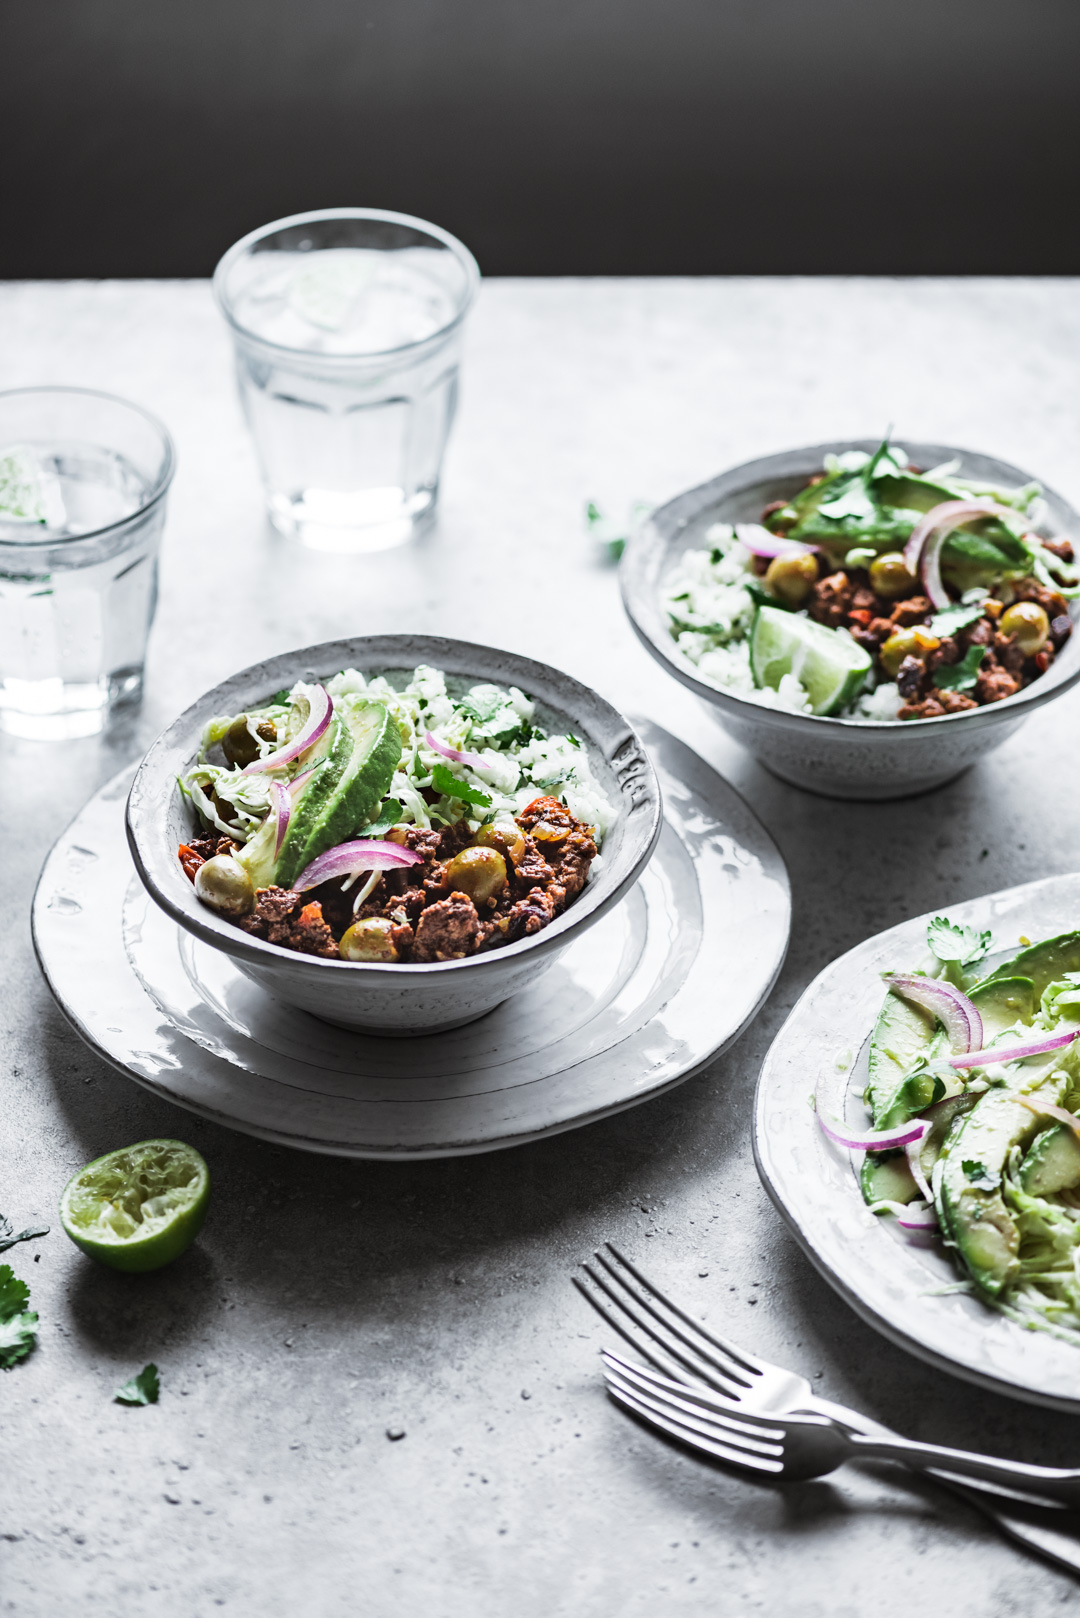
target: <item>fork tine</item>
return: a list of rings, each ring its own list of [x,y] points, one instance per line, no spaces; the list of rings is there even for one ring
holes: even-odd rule
[[[607,1324],[622,1337],[644,1358],[678,1380],[683,1373],[683,1368],[668,1357],[657,1351],[655,1344],[634,1334],[628,1326],[575,1274],[571,1279],[579,1291]]]
[[[606,1365],[646,1397],[656,1396],[678,1405],[689,1414],[722,1422],[754,1436],[782,1444],[786,1429],[786,1419],[759,1415],[755,1410],[749,1417],[743,1404],[712,1392],[707,1392],[660,1375],[625,1360],[608,1350],[601,1350],[601,1356]]]
[[[613,1275],[616,1286],[585,1262],[582,1267],[593,1283],[603,1291],[619,1311],[626,1315],[660,1346],[669,1359],[669,1363],[660,1367],[670,1375],[673,1369],[677,1380],[682,1380],[685,1370],[713,1386],[737,1396],[739,1387],[748,1385],[743,1381],[737,1384],[723,1365],[710,1358],[703,1358],[692,1346],[687,1353],[685,1334],[667,1325],[655,1309],[631,1292]],[[662,1331],[640,1312],[643,1308],[662,1327]],[[682,1370],[670,1363],[671,1358],[681,1362]],[[657,1364],[655,1355],[647,1353],[646,1358]]]
[[[612,1242],[608,1241],[604,1244],[619,1263],[623,1265],[652,1298],[660,1303],[689,1326],[697,1338],[705,1340],[734,1362],[736,1367],[752,1376],[760,1375],[772,1369],[770,1364],[721,1336],[709,1331],[678,1305],[670,1300],[656,1285],[647,1279],[632,1261],[627,1258]]]
[[[676,1419],[671,1418],[650,1406],[633,1394],[608,1383],[609,1396],[616,1402],[640,1417],[650,1425],[691,1448],[711,1455],[740,1469],[764,1473],[777,1478],[782,1470],[782,1461],[753,1455],[693,1431]]]
[[[784,1435],[773,1429],[761,1429],[726,1414],[711,1414],[676,1396],[665,1394],[621,1373],[613,1365],[607,1365],[604,1374],[608,1385],[634,1396],[643,1405],[676,1420],[698,1436],[710,1437],[746,1452],[761,1456],[782,1459],[784,1451]]]

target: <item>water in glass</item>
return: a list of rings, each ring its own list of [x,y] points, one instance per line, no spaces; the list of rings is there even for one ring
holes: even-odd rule
[[[163,507],[141,522],[129,522],[147,502],[147,481],[123,455],[91,443],[39,443],[0,447],[0,729],[25,737],[61,739],[93,734],[101,729],[111,706],[139,700],[145,644],[156,601],[157,555]]]

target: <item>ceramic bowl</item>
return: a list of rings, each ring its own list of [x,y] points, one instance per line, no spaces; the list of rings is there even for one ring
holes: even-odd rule
[[[205,694],[173,723],[150,748],[134,778],[127,806],[127,836],[138,872],[151,896],[182,928],[228,955],[244,973],[273,995],[332,1023],[394,1035],[426,1033],[462,1025],[486,1013],[546,970],[568,944],[620,900],[637,879],[653,852],[662,824],[661,794],[654,771],[629,722],[601,697],[566,674],[512,653],[436,637],[396,635],[354,638],[308,647],[249,667]],[[324,679],[345,668],[403,677],[421,662],[439,668],[461,686],[483,681],[519,687],[536,700],[539,720],[548,730],[570,730],[585,742],[596,778],[620,811],[604,841],[602,857],[584,890],[559,918],[535,935],[489,953],[457,961],[400,964],[354,963],[306,956],[249,936],[199,903],[176,858],[176,847],[192,834],[190,812],[176,787],[176,777],[193,763],[204,724],[214,715],[243,711],[299,678]]]
[[[685,550],[705,546],[704,532],[716,521],[758,521],[766,503],[792,497],[822,466],[824,455],[857,448],[872,453],[877,441],[824,443],[769,456],[743,464],[657,509],[628,547],[620,567],[624,606],[640,639],[664,669],[696,693],[714,718],[770,771],[790,783],[827,796],[868,800],[897,798],[935,788],[962,772],[1012,735],[1034,709],[1061,695],[1080,679],[1080,635],[1072,636],[1046,674],[1013,697],[967,712],[928,719],[883,723],[813,716],[770,709],[705,683],[670,635],[661,599],[662,587]],[[1016,488],[1032,480],[1030,474],[1002,460],[945,445],[916,443],[902,440],[914,464],[930,468],[958,457],[962,477]],[[1080,516],[1061,496],[1043,486],[1047,517],[1040,527],[1049,534],[1065,534],[1080,540]]]

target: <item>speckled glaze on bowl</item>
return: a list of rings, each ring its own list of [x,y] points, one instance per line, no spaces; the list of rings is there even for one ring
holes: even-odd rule
[[[127,836],[137,870],[152,898],[184,929],[228,954],[238,967],[270,994],[340,1026],[404,1035],[460,1026],[482,1015],[537,978],[571,941],[619,901],[639,876],[653,852],[662,824],[661,794],[654,771],[629,722],[597,694],[564,673],[516,654],[438,637],[399,635],[363,637],[326,643],[281,655],[243,670],[201,697],[156,740],[135,775],[127,805]],[[176,777],[192,764],[203,728],[212,716],[243,711],[300,678],[324,679],[349,666],[368,674],[405,675],[421,662],[443,670],[451,680],[516,685],[537,701],[539,721],[551,730],[572,730],[585,743],[596,778],[620,811],[605,840],[599,868],[566,912],[538,934],[486,954],[456,961],[406,964],[354,963],[306,956],[249,936],[199,903],[176,858],[177,845],[191,835],[190,815],[176,786]]]
[[[943,785],[1005,741],[1034,709],[1062,694],[1080,680],[1080,636],[1073,636],[1045,675],[1011,698],[975,710],[929,719],[882,723],[811,716],[766,708],[704,682],[669,633],[661,598],[662,587],[684,550],[703,547],[705,530],[716,521],[758,521],[767,502],[789,498],[822,468],[824,455],[857,448],[873,453],[879,442],[847,440],[800,448],[745,463],[659,507],[627,548],[620,571],[624,605],[636,633],[662,667],[696,693],[719,724],[779,778],[820,794],[846,799],[883,800],[919,793]],[[900,440],[916,466],[931,467],[959,457],[961,476],[1016,488],[1032,480],[1030,474],[1006,462],[964,449]],[[1060,495],[1043,486],[1047,512],[1042,531],[1080,538],[1080,516]]]

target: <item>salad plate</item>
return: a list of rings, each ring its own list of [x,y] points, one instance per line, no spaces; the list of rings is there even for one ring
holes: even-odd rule
[[[988,1388],[1042,1405],[1080,1413],[1080,1347],[1047,1331],[1023,1325],[970,1291],[939,1238],[924,1233],[903,1231],[891,1216],[872,1213],[860,1192],[858,1157],[826,1136],[818,1115],[852,1138],[869,1133],[863,1091],[868,1081],[870,1036],[884,998],[883,972],[909,971],[924,958],[930,914],[881,932],[834,961],[807,988],[770,1048],[759,1078],[754,1117],[754,1155],[766,1189],[812,1263],[864,1320],[920,1359]],[[1080,873],[1050,877],[947,908],[950,922],[992,934],[991,967],[997,954],[1074,931],[1080,911]]]
[[[134,770],[125,770],[91,799],[51,851],[42,872],[32,909],[35,945],[46,979],[68,1019],[97,1054],[163,1098],[237,1130],[303,1149],[351,1157],[411,1158],[461,1155],[510,1146],[586,1123],[637,1104],[687,1079],[734,1041],[764,1002],[782,965],[791,924],[788,873],[771,839],[741,798],[688,747],[644,719],[637,726],[663,791],[665,823],[655,855],[630,893],[569,946],[539,981],[475,1022],[443,1033],[400,1039],[340,1028],[276,999],[237,969],[228,956],[177,926],[148,896],[133,869],[124,834],[124,807]]]

